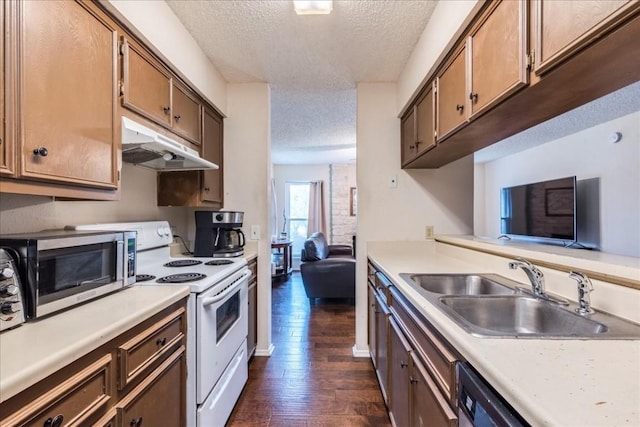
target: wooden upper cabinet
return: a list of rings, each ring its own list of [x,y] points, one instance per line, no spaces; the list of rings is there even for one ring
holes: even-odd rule
[[[470,87],[469,92],[470,108],[469,115],[471,119],[484,110],[495,105],[528,83],[528,76],[526,56],[527,40],[526,5],[524,0],[517,1],[506,0],[495,2],[479,24],[471,33],[468,39],[467,46],[469,53],[469,75]]]
[[[534,25],[535,37],[535,74],[543,74],[565,60],[573,54],[595,41],[640,8],[640,2],[632,0],[596,0],[586,1],[564,0],[537,0],[534,5],[535,15]]]
[[[141,47],[125,37],[122,38],[123,70],[122,106],[146,118],[166,127],[172,127],[172,116],[171,99],[173,80],[168,70]]]
[[[415,144],[417,136],[416,125],[416,110],[415,106],[412,106],[401,119],[401,162],[403,165],[408,163],[416,157],[416,153]]]
[[[171,115],[173,126],[173,130],[179,135],[196,144],[200,144],[201,138],[200,134],[201,118],[200,114],[201,106],[195,96],[184,86],[174,81],[172,93],[172,110]]]
[[[0,6],[0,61],[2,62],[2,66],[0,69],[0,174],[4,174],[11,173],[9,165],[7,163],[8,158],[10,157],[7,152],[7,139],[5,133],[5,70],[6,66],[5,55],[5,8],[9,2],[3,2]]]
[[[427,85],[427,89],[425,90],[424,94],[419,97],[416,106],[416,124],[417,134],[416,147],[418,156],[436,146],[435,131],[435,100],[434,96],[433,85]]]
[[[209,109],[203,109],[203,132],[202,157],[218,165],[220,169],[214,170],[206,170],[202,172],[203,178],[201,193],[201,201],[213,204],[222,209],[224,196],[223,173],[223,120],[221,116]]]
[[[436,124],[438,140],[442,140],[463,125],[467,120],[467,114],[466,114],[468,95],[466,84],[466,48],[464,45],[453,57],[438,75],[437,80],[437,105],[436,110],[437,122]]]
[[[116,106],[117,37],[115,24],[93,4],[73,1],[25,1],[20,3],[20,49],[18,53],[20,122],[19,142],[21,155],[20,177],[102,188],[115,189],[118,183],[117,158],[118,140]]]

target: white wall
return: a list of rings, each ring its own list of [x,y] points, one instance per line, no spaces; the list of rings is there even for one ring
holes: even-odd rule
[[[350,188],[356,188],[356,169],[355,164],[332,164],[331,169],[331,244],[338,244],[351,245],[353,237],[357,231],[357,216],[351,216],[350,207],[351,197]]]
[[[157,207],[157,172],[151,170],[125,163],[122,170],[121,199],[117,201],[55,201],[46,197],[0,193],[0,234],[39,231],[45,229],[61,228],[66,225],[108,222],[143,221],[148,220],[168,220],[176,229],[177,234],[187,237],[189,216],[186,208],[168,207]]]
[[[358,96],[357,129],[357,177],[358,199],[356,298],[356,345],[354,350],[360,354],[367,350],[367,317],[366,246],[368,241],[424,240],[424,225],[434,225],[437,234],[468,234],[472,233],[473,215],[473,158],[469,156],[436,170],[400,170],[400,124],[395,103],[396,95],[396,85],[392,83],[360,83],[357,88]],[[392,175],[397,176],[397,188],[389,188],[389,180]]]
[[[461,27],[479,0],[461,0],[451,1],[447,0],[438,2],[428,23],[398,79],[397,113],[399,113],[417,90],[428,72],[434,64],[452,38]]]
[[[270,217],[269,204],[271,192],[270,123],[270,92],[269,85],[264,83],[248,83],[244,84],[228,84],[227,101],[228,115],[224,123],[224,156],[225,210],[236,210],[245,212],[243,228],[247,237],[252,224],[261,228],[261,237],[258,242],[258,332],[257,355],[269,355],[272,350],[271,333]]]
[[[640,257],[640,112],[631,114],[524,151],[476,167],[475,234],[494,237],[500,235],[499,214],[500,201],[499,190],[503,187],[574,175],[580,180],[600,178],[600,216],[601,248],[603,252]],[[615,145],[607,140],[613,132],[621,132],[624,138]]]
[[[327,220],[327,227],[329,227],[329,219],[331,214],[329,201],[330,195],[330,167],[327,163],[323,165],[273,165],[273,176],[275,180],[277,204],[277,230],[282,231],[282,226],[283,218],[282,214],[285,207],[285,184],[289,181],[310,181],[323,180],[325,208],[325,216]]]
[[[107,0],[103,4],[113,13],[124,21],[132,24],[143,38],[157,48],[165,58],[179,70],[189,82],[199,89],[206,98],[226,115],[227,102],[226,97],[226,82],[173,12],[164,1],[150,0]]]

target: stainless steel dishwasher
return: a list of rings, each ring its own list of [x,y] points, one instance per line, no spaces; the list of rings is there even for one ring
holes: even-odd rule
[[[458,395],[458,405],[459,427],[509,427],[530,426],[480,377],[467,362],[459,362],[456,367]]]

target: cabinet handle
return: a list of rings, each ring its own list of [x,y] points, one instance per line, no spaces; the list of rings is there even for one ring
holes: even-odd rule
[[[478,94],[476,93],[471,92],[469,96],[469,99],[473,101],[474,103],[477,102],[478,98]]]
[[[159,346],[164,346],[166,343],[166,336],[165,338],[157,339],[156,344]]]
[[[409,379],[411,384],[417,384],[419,381],[415,378],[412,376]]]
[[[64,419],[64,416],[61,414],[59,414],[52,418],[48,418],[44,423],[43,426],[46,427],[61,427]]]
[[[412,152],[413,149],[414,151],[415,145],[410,145],[409,148]]]
[[[403,361],[401,361],[400,364],[401,368],[404,368],[408,366],[408,364]]]
[[[206,187],[204,189],[205,192],[209,192],[210,190],[210,188]]]
[[[176,122],[180,122],[179,121],[181,117],[180,115],[175,115],[174,118]]]
[[[460,104],[457,104],[456,106],[456,110],[460,112],[461,113],[463,112],[464,108],[464,106]]]
[[[170,113],[171,109],[170,107],[163,107],[163,111],[167,116]]]
[[[140,417],[139,418],[131,420],[130,425],[132,427],[140,427],[142,424],[143,419],[144,418]]]
[[[37,156],[39,155],[43,157],[46,157],[48,154],[48,149],[45,147],[38,147],[33,150],[33,154]]]

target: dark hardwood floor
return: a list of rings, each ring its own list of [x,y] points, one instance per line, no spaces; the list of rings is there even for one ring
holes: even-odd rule
[[[347,302],[328,300],[317,300],[316,304],[311,307],[306,296],[299,273],[294,273],[289,280],[273,285],[272,304],[272,339],[276,349],[271,357],[254,357],[249,366],[249,377],[248,382],[226,426],[285,426],[289,427],[308,426],[346,427],[355,426],[391,426],[370,358],[353,358],[351,349],[355,341],[355,307]]]

